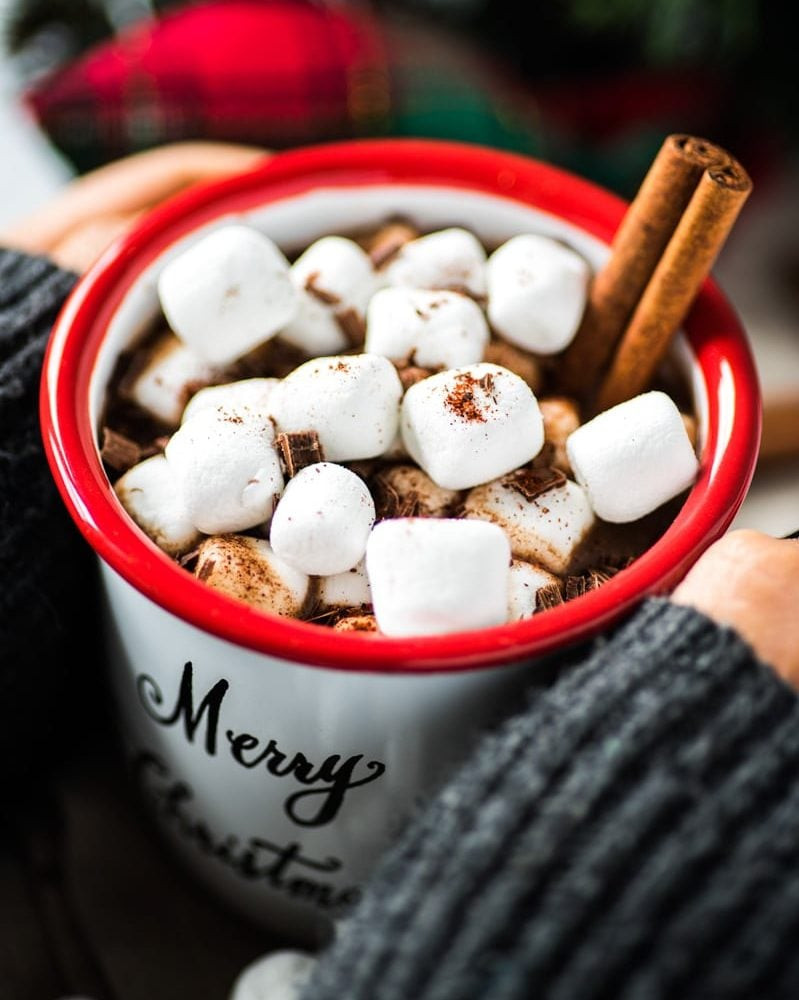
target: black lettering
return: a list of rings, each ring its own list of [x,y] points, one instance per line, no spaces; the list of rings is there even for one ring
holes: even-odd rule
[[[163,703],[163,695],[156,681],[148,675],[141,674],[137,680],[137,690],[145,711],[158,723],[165,726],[172,726],[182,718],[187,741],[192,742],[203,718],[207,714],[205,734],[205,750],[210,755],[215,755],[218,723],[221,704],[230,683],[224,679],[219,680],[204,697],[195,711],[194,705],[193,684],[193,664],[188,660],[184,666],[177,700],[171,713],[164,715],[157,710]]]

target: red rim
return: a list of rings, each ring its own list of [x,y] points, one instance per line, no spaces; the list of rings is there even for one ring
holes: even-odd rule
[[[135,230],[112,246],[78,282],[56,321],[44,362],[40,402],[41,425],[47,458],[62,498],[84,537],[111,568],[160,606],[196,626],[239,645],[293,661],[351,670],[428,671],[471,669],[541,656],[591,637],[623,618],[644,596],[668,592],[709,544],[727,529],[746,495],[754,470],[760,438],[760,394],[756,371],[746,336],[730,304],[712,280],[706,282],[684,327],[707,386],[709,432],[698,480],[680,513],[663,537],[633,565],[596,591],[528,620],[478,631],[400,640],[367,634],[336,633],[326,627],[266,615],[208,588],[178,567],[139,531],[119,505],[100,464],[88,415],[88,382],[107,321],[138,273],[175,239],[221,213],[244,210],[319,186],[355,186],[392,183],[453,186],[510,198],[554,214],[608,243],[627,206],[623,200],[598,186],[558,168],[525,157],[466,144],[433,140],[391,139],[333,143],[281,153],[252,171],[192,190],[158,207]],[[717,389],[722,378],[730,382],[736,411],[727,447],[710,476],[717,444]]]

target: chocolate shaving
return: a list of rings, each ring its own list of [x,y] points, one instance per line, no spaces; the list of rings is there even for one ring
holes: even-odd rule
[[[139,444],[122,434],[104,426],[102,434],[101,459],[114,470],[124,473],[139,462],[142,456],[142,450]]]
[[[585,576],[581,575],[571,575],[566,578],[565,585],[565,600],[568,601],[585,594],[588,588],[588,582]]]
[[[405,244],[419,235],[418,231],[409,225],[401,222],[387,224],[377,232],[369,248],[368,252],[375,269],[380,269],[396,256],[399,251]]]
[[[363,317],[354,309],[350,308],[336,313],[336,319],[340,328],[352,347],[358,347],[362,346],[365,340],[366,332],[366,327]]]
[[[281,456],[286,475],[291,479],[299,470],[312,464],[324,461],[322,448],[319,440],[318,433],[314,430],[300,432],[282,432],[276,435],[275,441]]]
[[[315,297],[318,300],[327,305],[338,305],[341,300],[339,296],[325,289],[319,287],[316,283],[320,277],[319,272],[315,271],[308,275],[305,284],[305,290]]]
[[[563,603],[563,595],[559,584],[553,583],[539,588],[536,594],[536,611],[543,611],[557,606]]]
[[[420,516],[424,510],[418,492],[412,490],[403,496],[399,493],[391,483],[381,476],[375,478],[372,492],[375,504],[375,513],[376,521],[395,518]]]
[[[524,467],[508,475],[504,481],[505,487],[513,490],[521,495],[530,502],[552,489],[563,486],[566,481],[566,476],[561,470],[550,467]]]

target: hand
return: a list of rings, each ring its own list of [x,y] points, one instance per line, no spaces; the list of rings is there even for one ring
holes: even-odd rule
[[[86,269],[111,242],[133,225],[142,214],[162,201],[195,183],[214,179],[253,167],[269,155],[265,150],[255,147],[213,142],[180,142],[131,155],[98,168],[68,183],[60,193],[34,214],[0,234],[0,245],[30,253],[48,256],[61,267],[80,272]]]
[[[794,688],[799,689],[799,540],[779,539],[754,531],[741,529],[729,532],[712,545],[700,558],[673,592],[672,598],[676,603],[695,607],[720,623],[733,627],[752,647],[759,658],[768,663]]]

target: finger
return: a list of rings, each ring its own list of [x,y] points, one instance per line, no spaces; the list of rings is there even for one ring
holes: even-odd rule
[[[86,270],[115,239],[125,233],[141,215],[141,213],[131,213],[124,215],[114,215],[92,220],[71,230],[66,237],[52,247],[48,254],[53,261],[62,268],[80,273]]]
[[[0,235],[1,242],[28,252],[49,254],[73,232],[95,218],[123,216],[147,209],[192,184],[249,169],[268,157],[268,151],[257,147],[215,142],[180,142],[128,156],[98,168],[68,183],[62,191],[44,207]]]

